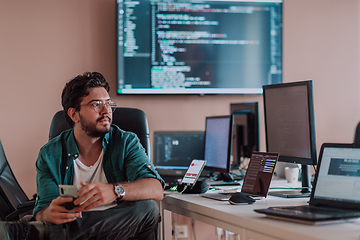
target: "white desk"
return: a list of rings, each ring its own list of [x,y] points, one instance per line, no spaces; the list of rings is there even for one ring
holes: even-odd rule
[[[163,217],[163,227],[164,239],[171,239],[171,222],[164,214],[164,210],[168,210],[214,226],[230,231],[239,235],[241,240],[273,240],[277,239],[308,240],[336,240],[360,240],[360,219],[350,223],[344,223],[321,226],[314,226],[271,219],[265,217],[265,215],[254,212],[253,209],[274,206],[296,205],[307,204],[308,198],[288,199],[269,196],[250,205],[231,205],[226,201],[218,201],[201,197],[197,194],[172,194],[167,196],[160,202],[160,207]]]

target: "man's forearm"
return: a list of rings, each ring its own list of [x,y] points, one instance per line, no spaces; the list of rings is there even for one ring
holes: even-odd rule
[[[125,195],[123,199],[124,200],[129,201],[133,201],[151,199],[158,201],[162,200],[163,196],[163,189],[161,184],[160,181],[154,178],[147,178],[143,179],[140,179],[133,182],[122,183],[118,183],[124,188],[125,192]]]

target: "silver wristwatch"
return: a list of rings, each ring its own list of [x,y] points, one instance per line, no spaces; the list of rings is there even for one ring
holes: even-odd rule
[[[118,200],[122,199],[125,195],[125,191],[123,187],[119,184],[115,183],[117,184],[114,184],[114,190],[117,196],[118,196]]]

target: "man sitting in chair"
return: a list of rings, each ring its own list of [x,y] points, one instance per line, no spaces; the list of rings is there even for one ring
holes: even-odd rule
[[[76,77],[65,85],[62,94],[62,103],[67,121],[73,128],[65,131],[41,148],[36,164],[37,174],[37,200],[33,213],[37,221],[53,223],[50,231],[67,235],[62,238],[57,234],[58,239],[155,239],[155,229],[158,222],[159,212],[156,202],[162,199],[164,182],[154,168],[149,159],[136,134],[124,131],[112,124],[112,114],[115,109],[116,105],[109,97],[109,85],[101,73],[94,72],[87,72]],[[60,197],[58,185],[75,185],[78,189],[77,194],[78,198],[66,197]],[[68,202],[72,202],[76,206],[70,210],[63,205]]]

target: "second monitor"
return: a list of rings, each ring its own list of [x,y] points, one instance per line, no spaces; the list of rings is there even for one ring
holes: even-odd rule
[[[312,80],[306,81],[301,81],[278,84],[268,85],[263,86],[264,114],[266,143],[267,151],[272,152],[277,152],[280,154],[279,161],[300,164],[302,165],[301,179],[302,183],[302,191],[291,191],[284,195],[283,190],[279,196],[288,197],[309,197],[311,186],[309,165],[317,166],[315,129],[315,121],[313,95],[313,89]],[[273,191],[271,194],[276,195]]]
[[[210,116],[206,117],[205,132],[205,141],[204,158],[207,162],[205,166],[205,170],[212,171],[218,173],[218,180],[233,181],[233,180],[230,174],[230,163],[231,141],[232,119],[232,115],[226,115],[224,116]]]

